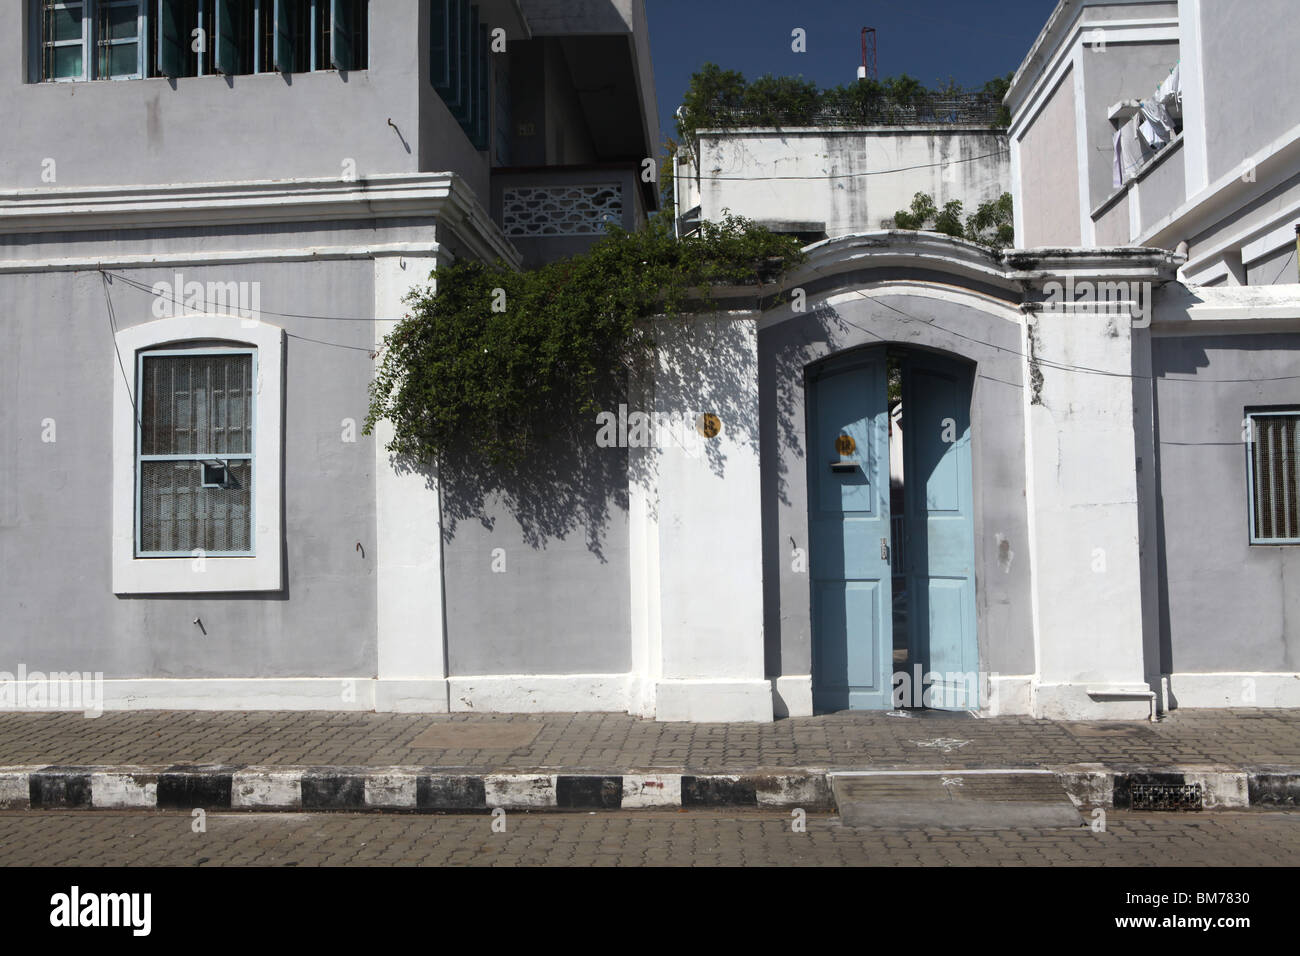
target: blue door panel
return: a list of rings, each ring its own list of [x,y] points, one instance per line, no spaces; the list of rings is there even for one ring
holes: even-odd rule
[[[810,383],[808,460],[810,501],[814,695],[818,709],[889,707],[890,642],[892,638],[890,613],[888,552],[880,547],[889,538],[887,374],[883,350],[822,371]]]
[[[814,700],[817,709],[889,709],[892,705],[894,595],[889,554],[896,551],[897,573],[905,577],[906,635],[910,657],[927,676],[926,706],[967,710],[980,706],[976,634],[970,408],[972,377],[967,366],[922,352],[908,353],[903,363],[904,514],[891,526],[887,357],[883,348],[857,354],[817,370],[809,379],[808,457]]]
[[[964,365],[924,353],[911,353],[904,362],[903,433],[904,452],[906,567],[910,653],[932,677],[935,694],[926,704],[944,709],[973,709],[978,707],[978,658],[975,625],[975,598],[970,410],[971,372]]]

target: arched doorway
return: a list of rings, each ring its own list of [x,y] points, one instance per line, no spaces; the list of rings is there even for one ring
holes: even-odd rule
[[[854,351],[819,363],[808,371],[808,478],[814,707],[819,711],[923,706],[959,710],[979,708],[979,691],[975,601],[971,407],[973,371],[968,363],[926,350],[883,345]]]

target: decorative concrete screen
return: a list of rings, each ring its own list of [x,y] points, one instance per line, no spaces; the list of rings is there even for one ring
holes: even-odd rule
[[[618,183],[595,185],[567,185],[512,187],[503,191],[503,223],[506,234],[512,237],[557,237],[602,235],[607,224],[621,224],[623,220],[623,199],[622,186]]]

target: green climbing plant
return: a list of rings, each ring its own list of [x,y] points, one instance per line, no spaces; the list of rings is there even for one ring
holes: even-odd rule
[[[949,201],[939,210],[932,195],[918,192],[914,197],[909,209],[896,212],[894,218],[895,228],[902,230],[929,230],[968,240],[997,251],[1014,244],[1013,200],[1010,193],[1004,193],[996,200],[982,203],[963,223],[963,203],[958,200]]]
[[[388,451],[413,462],[438,462],[450,456],[500,468],[516,465],[581,418],[603,409],[625,389],[629,377],[654,354],[655,340],[646,318],[659,315],[678,316],[707,306],[714,286],[770,284],[804,258],[798,240],[770,232],[740,217],[728,216],[718,223],[704,223],[696,236],[675,240],[669,218],[663,216],[638,233],[613,228],[585,254],[527,271],[473,262],[451,264],[434,272],[435,288],[414,289],[407,297],[408,313],[385,340],[371,390],[365,433],[385,419],[394,427]]]

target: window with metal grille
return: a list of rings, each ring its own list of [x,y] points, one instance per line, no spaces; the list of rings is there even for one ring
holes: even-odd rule
[[[360,70],[368,68],[368,0],[27,0],[33,4],[32,51],[40,54],[30,79],[44,81],[233,75],[280,71],[294,73],[333,69]]]
[[[1251,543],[1268,544],[1300,544],[1300,409],[1247,413],[1249,489],[1251,532]]]
[[[143,37],[146,18],[143,0],[39,0],[40,80],[66,82],[92,78],[113,79],[137,78],[143,76],[146,62]]]
[[[138,428],[136,478],[136,553],[140,556],[170,557],[191,555],[196,549],[212,555],[252,555],[254,551],[252,512],[254,472],[253,410],[256,350],[232,349],[171,349],[140,352],[138,368]]]

